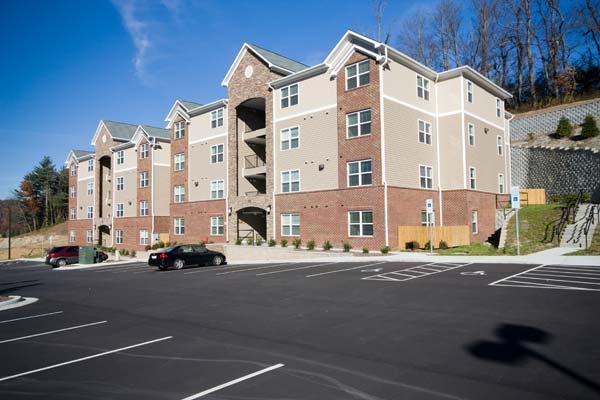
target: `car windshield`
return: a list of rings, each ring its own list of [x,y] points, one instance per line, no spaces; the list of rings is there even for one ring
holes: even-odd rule
[[[51,248],[48,252],[49,253],[57,252],[61,250],[63,248],[61,247],[55,247]]]

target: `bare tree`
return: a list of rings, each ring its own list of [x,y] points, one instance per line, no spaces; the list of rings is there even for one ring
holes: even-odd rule
[[[431,68],[435,68],[437,63],[438,47],[433,38],[429,26],[430,16],[422,9],[418,9],[406,17],[402,23],[398,37],[398,48],[411,57],[425,65]]]
[[[582,36],[590,38],[593,45],[595,47],[596,57],[600,57],[600,0],[586,0],[576,9],[577,15],[577,23],[580,29]]]
[[[435,39],[438,43],[439,49],[441,53],[441,67],[443,71],[459,65],[461,58],[459,52],[459,33],[461,22],[461,8],[455,0],[440,0],[435,9],[433,16],[431,26]]]

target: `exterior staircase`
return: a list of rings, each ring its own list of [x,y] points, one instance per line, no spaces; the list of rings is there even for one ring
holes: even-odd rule
[[[575,222],[566,226],[561,237],[560,247],[582,248],[586,248],[590,246],[592,237],[595,229],[599,222],[599,217],[600,205],[596,204],[579,204],[575,217]]]

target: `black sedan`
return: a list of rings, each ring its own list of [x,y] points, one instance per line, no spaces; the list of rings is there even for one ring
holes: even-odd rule
[[[148,263],[151,266],[156,266],[163,271],[169,268],[181,269],[185,266],[194,265],[207,265],[209,264],[218,266],[226,263],[226,258],[224,254],[216,251],[210,250],[203,246],[194,244],[189,245],[184,244],[180,245],[174,245],[150,254],[149,256]]]

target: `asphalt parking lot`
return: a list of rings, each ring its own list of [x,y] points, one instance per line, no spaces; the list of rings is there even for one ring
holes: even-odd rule
[[[162,272],[141,263],[119,265],[101,264],[87,269],[53,270],[39,262],[0,264],[0,295],[16,294],[39,299],[30,305],[0,311],[0,398],[7,399],[306,399],[597,399],[600,395],[600,318],[600,267],[582,266],[368,261],[358,262],[295,262],[195,268]]]

